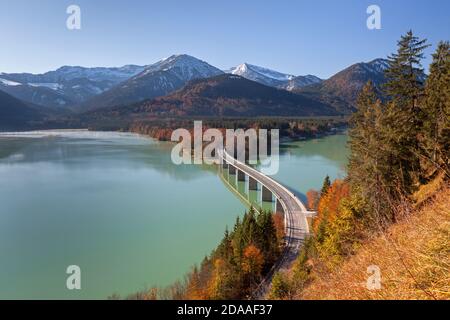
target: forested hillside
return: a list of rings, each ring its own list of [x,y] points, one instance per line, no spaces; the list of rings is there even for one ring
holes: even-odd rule
[[[37,121],[41,120],[44,116],[42,112],[30,105],[24,102],[19,100],[8,94],[0,90],[0,130],[14,130],[18,128],[24,128],[30,125],[30,122]]]
[[[449,199],[450,105],[450,48],[448,42],[440,42],[434,54],[428,79],[423,83],[421,62],[427,43],[409,32],[400,39],[397,52],[389,57],[386,72],[387,83],[383,89],[387,100],[382,102],[377,96],[371,81],[364,87],[358,98],[358,108],[351,118],[350,141],[351,154],[347,179],[333,182],[326,180],[321,192],[309,192],[309,206],[319,212],[313,224],[313,233],[305,245],[302,253],[289,274],[278,274],[273,281],[271,297],[282,299],[308,298],[359,299],[373,298],[450,299],[449,281],[450,205]],[[378,267],[381,273],[381,289],[372,291],[366,288],[367,268],[371,265]]]

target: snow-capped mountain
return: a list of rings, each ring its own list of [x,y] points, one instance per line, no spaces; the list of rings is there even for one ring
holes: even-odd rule
[[[77,66],[65,66],[61,67],[56,70],[47,72],[42,74],[18,73],[6,74],[1,74],[0,77],[4,78],[13,79],[18,82],[23,83],[58,83],[62,81],[68,81],[76,79],[87,79],[95,82],[108,81],[118,83],[127,79],[137,74],[143,70],[145,66],[128,65],[121,67],[113,67],[109,68],[105,67],[94,67],[90,68]]]
[[[230,73],[242,76],[246,75],[250,77],[253,75],[256,79],[259,75],[264,77],[269,78],[280,81],[287,81],[292,79],[295,77],[292,75],[286,74],[266,68],[246,63],[244,63],[232,69]]]
[[[282,73],[277,71],[262,67],[246,63],[240,65],[227,71],[227,73],[235,74],[260,83],[263,84],[274,87],[281,88],[288,90],[293,90],[300,87],[320,82],[322,80],[317,77],[309,75],[307,76],[296,76],[289,74]]]
[[[129,104],[144,100],[166,95],[180,88],[190,80],[206,78],[218,75],[223,74],[223,71],[203,61],[191,56],[184,54],[179,55],[173,55],[146,67],[143,71],[108,91],[101,94],[86,102],[83,108],[90,109],[100,108],[102,107]]]
[[[282,88],[291,91],[295,90],[299,88],[319,83],[323,81],[323,80],[313,75],[308,75],[304,76],[298,76],[288,81],[288,83],[282,86],[280,87]]]
[[[295,76],[283,73],[266,68],[246,63],[243,63],[232,69],[227,72],[229,73],[241,76],[250,80],[254,81],[270,86],[275,87],[279,87],[283,85],[294,78]]]
[[[148,66],[127,65],[118,68],[66,66],[42,74],[20,73],[0,73],[0,90],[27,103],[45,107],[57,108],[61,111],[68,109],[87,110],[104,107],[131,104],[145,100],[167,95],[181,88],[192,80],[208,78],[224,74],[224,72],[206,62],[185,54],[171,56]],[[296,76],[245,63],[225,72],[268,86],[304,94],[318,101],[332,105],[340,112],[350,112],[354,107],[357,94],[362,86],[370,79],[378,86],[385,82],[384,71],[388,66],[388,61],[384,59],[376,59],[369,62],[355,64],[324,81],[313,75]]]
[[[90,98],[103,92],[126,80],[144,70],[145,66],[128,65],[118,68],[109,68],[101,67],[89,68],[74,66],[64,66],[56,70],[40,74],[22,73],[0,74],[0,89],[8,93],[21,100],[49,107],[66,107],[75,105],[85,101]]]
[[[144,71],[135,77],[145,76],[154,72],[161,71],[169,71],[176,76],[182,80],[187,81],[195,79],[207,78],[213,76],[218,75],[224,73],[215,67],[210,65],[204,61],[198,59],[194,57],[184,54],[180,54],[178,55],[173,55],[167,58],[161,60],[152,65],[146,67]]]
[[[384,73],[384,72],[389,66],[388,60],[387,59],[377,58],[379,59],[375,59],[367,63],[363,63],[362,66],[364,68],[369,72],[376,73],[374,72]]]
[[[74,103],[74,101],[64,94],[61,89],[61,85],[57,83],[23,83],[3,78],[9,76],[1,73],[0,78],[0,90],[20,100],[30,103],[47,107],[66,107]]]

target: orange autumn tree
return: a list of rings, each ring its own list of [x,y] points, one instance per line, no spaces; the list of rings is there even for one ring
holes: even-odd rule
[[[361,231],[364,215],[366,214],[365,207],[365,203],[363,199],[354,194],[350,194],[350,186],[346,181],[340,180],[335,180],[328,189],[326,193],[320,198],[318,206],[318,215],[314,222],[313,227],[315,235],[315,247],[319,254],[328,265],[332,266],[341,261],[343,257],[352,253],[360,240],[364,236]]]
[[[198,268],[193,268],[186,278],[182,299],[247,299],[251,296],[262,277],[269,271],[273,264],[279,257],[282,250],[281,246],[284,235],[284,218],[282,214],[273,214],[268,211],[257,212],[252,208],[241,217],[237,217],[235,225],[231,230],[226,229],[222,240],[217,247],[210,255],[206,257]]]
[[[208,298],[208,294],[203,286],[200,272],[199,272],[197,267],[194,267],[190,274],[188,275],[188,279],[186,293],[186,299],[191,300],[201,300],[206,299]]]
[[[224,278],[223,276],[225,265],[225,261],[224,263],[223,259],[217,258],[219,259],[215,259],[213,266],[214,269],[211,276],[208,286],[208,298],[205,299],[221,299],[221,290],[223,286],[223,282]]]
[[[264,266],[264,259],[263,255],[260,250],[255,245],[251,244],[245,248],[243,258],[242,265],[242,269],[245,273],[254,275],[256,279],[261,275],[263,264]]]
[[[317,206],[319,199],[319,192],[313,189],[310,189],[306,194],[307,200],[307,204],[309,209],[311,210],[315,210]]]
[[[350,189],[348,184],[342,180],[337,179],[332,183],[327,192],[320,197],[317,207],[317,215],[314,221],[313,226],[314,233],[316,234],[316,238],[318,242],[322,242],[324,238],[327,224],[333,221],[338,214],[338,209],[341,202],[344,198],[348,197],[350,193]]]
[[[314,222],[314,230],[317,234],[319,227],[325,220],[329,222],[335,218],[338,213],[338,209],[340,204],[343,199],[349,197],[350,193],[350,189],[348,184],[342,180],[336,179],[331,185],[326,194],[321,197],[318,203],[317,208],[317,216]]]
[[[285,233],[284,216],[283,214],[278,212],[279,213],[275,213],[272,218],[276,231],[276,236],[278,241],[278,245],[281,246],[283,244],[284,240]]]

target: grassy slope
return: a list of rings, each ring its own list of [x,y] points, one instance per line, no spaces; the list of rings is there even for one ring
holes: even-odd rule
[[[312,281],[298,298],[303,299],[450,299],[450,188],[446,187],[438,193],[435,198],[417,210],[408,218],[390,227],[388,232],[363,244],[356,254],[343,263],[334,272],[320,271],[320,266],[315,266]],[[382,290],[366,290],[367,270],[368,265],[378,265],[381,271],[382,283]]]

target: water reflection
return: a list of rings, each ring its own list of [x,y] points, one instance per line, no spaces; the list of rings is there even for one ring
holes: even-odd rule
[[[259,211],[263,210],[268,211],[275,211],[275,201],[270,202],[262,200],[262,189],[261,185],[258,181],[256,190],[250,190],[249,185],[249,178],[246,174],[245,181],[239,181],[237,175],[230,173],[229,169],[225,168],[221,165],[217,165],[216,168],[219,177],[226,187],[248,208],[252,207]]]
[[[347,142],[348,138],[346,134],[339,134],[318,139],[314,139],[305,141],[294,141],[283,143],[280,147],[280,159],[279,172],[272,177],[289,189],[300,199],[305,203],[306,201],[306,192],[310,189],[320,190],[324,179],[327,174],[332,180],[345,177],[348,158]],[[237,175],[231,175],[226,168],[219,168],[219,174],[222,180],[241,201],[248,207],[262,208],[266,210],[274,210],[275,204],[268,202],[262,202],[262,197],[261,190],[253,191],[248,189],[248,176],[245,182],[237,182]]]
[[[123,165],[130,166],[134,169],[153,169],[168,176],[172,179],[186,181],[201,178],[205,171],[214,172],[208,165],[193,171],[192,165],[182,165],[178,166],[173,164],[170,157],[173,144],[168,142],[158,142],[152,139],[135,135],[131,137],[127,134],[108,136],[99,137],[95,134],[91,136],[87,135],[80,137],[53,136],[37,137],[24,136],[18,137],[11,137],[0,135],[0,164],[5,165],[47,163],[59,163],[68,169],[79,170],[84,170],[97,167],[101,160],[105,169],[112,168]],[[127,158],[127,154],[132,155]]]

